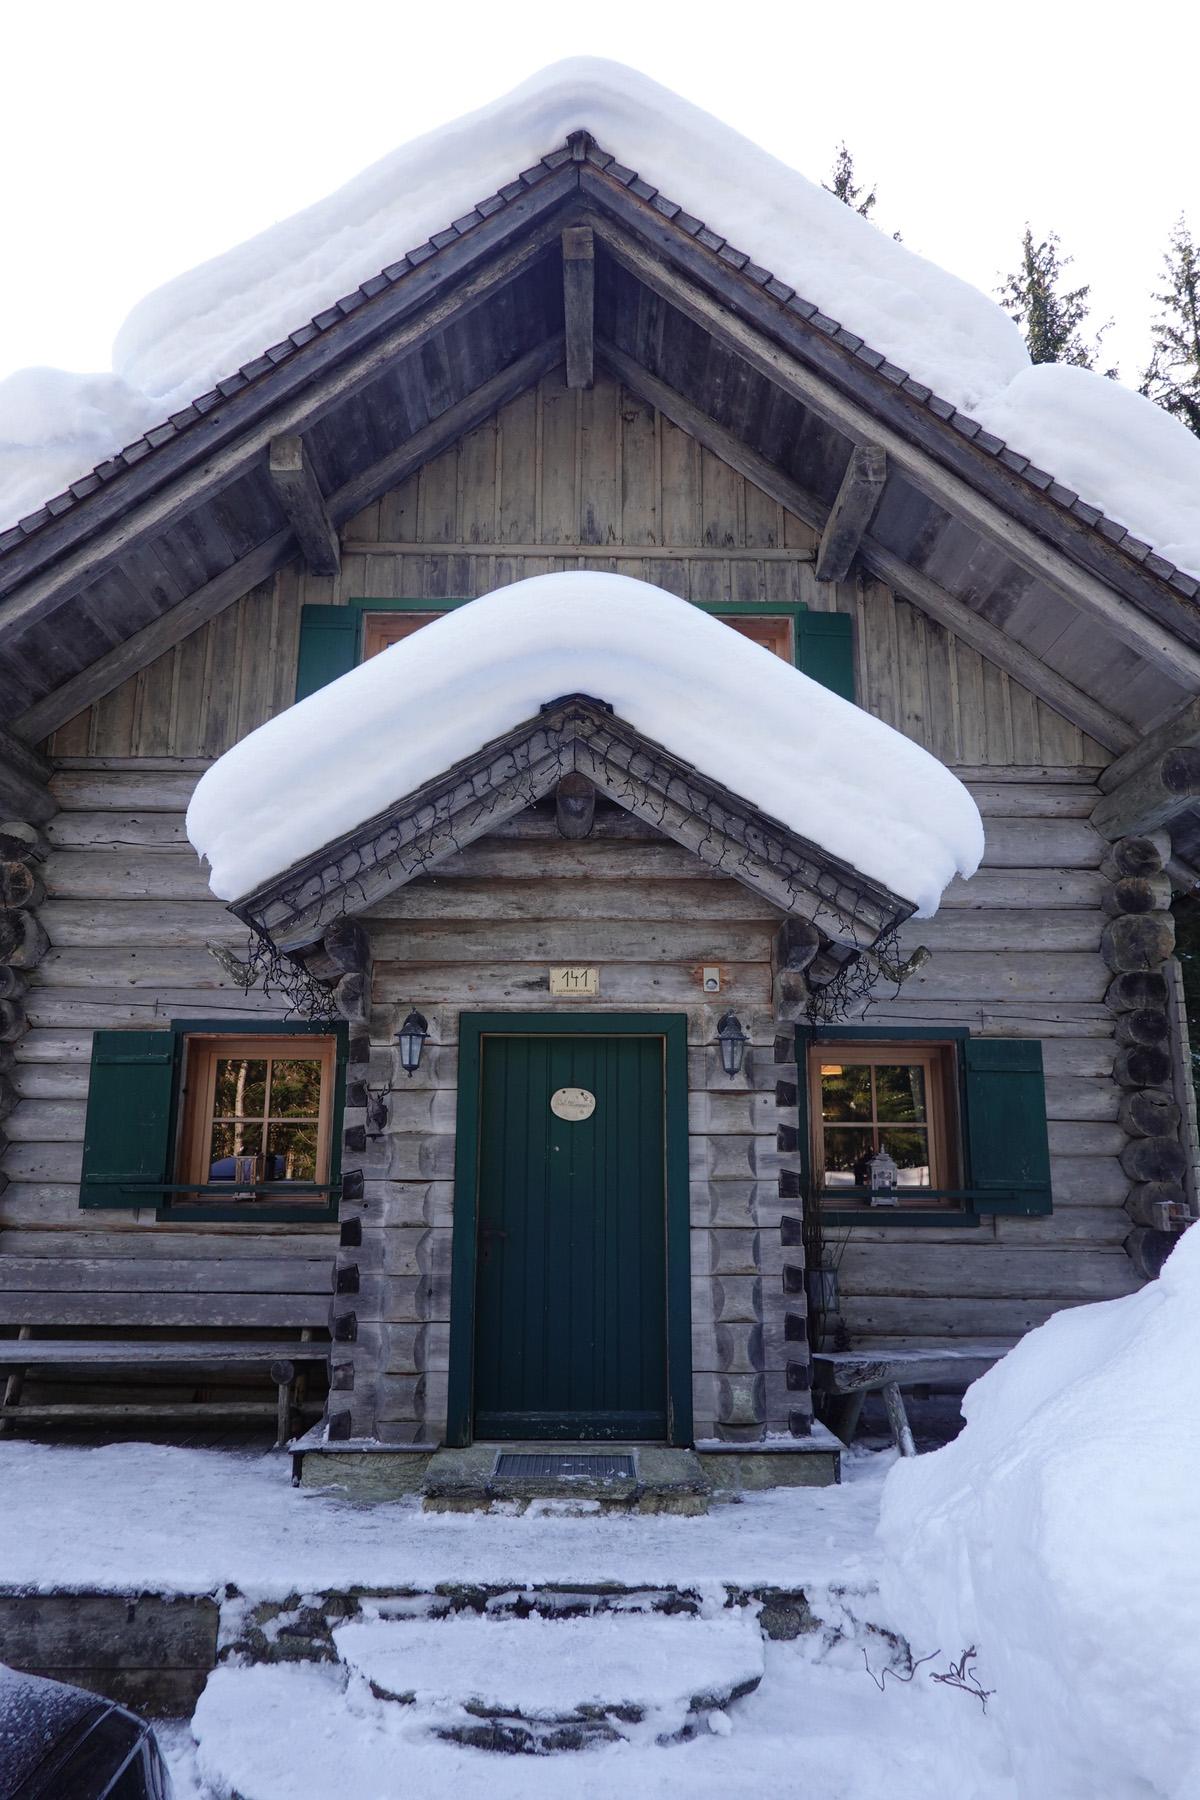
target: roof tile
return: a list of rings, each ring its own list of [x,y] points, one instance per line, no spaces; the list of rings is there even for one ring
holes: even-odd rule
[[[437,254],[436,247],[430,240],[411,249],[407,254],[407,261],[413,266],[418,266]]]
[[[37,511],[18,520],[18,527],[23,534],[27,535],[36,530],[49,521],[52,516],[47,507],[44,506]]]
[[[682,209],[678,204],[664,199],[661,194],[656,193],[651,202],[654,209],[670,220],[675,220],[681,213]]]
[[[81,500],[101,486],[101,481],[97,474],[92,473],[71,484],[69,491],[75,500]]]
[[[1145,559],[1145,566],[1158,576],[1165,579],[1173,572],[1174,565],[1156,553],[1152,551]]]
[[[909,376],[902,385],[905,391],[922,403],[928,403],[932,397],[932,389]]]
[[[975,441],[977,445],[991,455],[996,456],[1006,447],[1003,440],[982,429]]]
[[[787,303],[793,296],[796,291],[772,275],[766,283],[766,290],[773,298],[782,303]]]
[[[312,321],[313,325],[317,327],[319,331],[324,331],[337,322],[343,316],[336,306],[315,315]],[[218,389],[223,391],[223,383],[218,383]]]
[[[1141,563],[1151,554],[1151,547],[1131,534],[1127,533],[1120,543],[1120,549]]]
[[[712,251],[719,251],[725,240],[706,226],[702,224],[696,235],[698,240]]]
[[[864,345],[864,339],[843,327],[839,327],[837,335],[838,342],[846,349],[855,354]],[[884,361],[881,355],[880,362]]]
[[[572,151],[569,146],[564,146],[552,152],[542,159],[545,167],[551,171],[555,171],[566,163],[573,160]]]
[[[1044,491],[1052,485],[1053,477],[1047,472],[1030,463],[1023,473],[1026,480],[1039,489]]]
[[[1186,572],[1175,568],[1169,578],[1169,584],[1190,598],[1195,597],[1200,591],[1200,582]]]
[[[615,160],[611,154],[602,150],[593,140],[589,140],[586,149],[586,160],[606,172],[608,167]]]
[[[68,510],[74,503],[73,497],[68,491],[52,498],[46,502],[46,509],[51,515],[56,517]]]
[[[1113,544],[1120,544],[1127,534],[1125,527],[1103,515],[1097,523],[1096,530]]]
[[[948,402],[935,395],[933,395],[927,403],[931,411],[944,420],[949,420],[954,416],[955,408]]]
[[[1049,496],[1060,504],[1068,508],[1073,506],[1078,497],[1077,493],[1056,480],[1053,480],[1048,490]]]
[[[810,322],[825,334],[835,336],[841,329],[838,322],[818,311],[813,312]]]
[[[494,194],[477,203],[475,210],[485,219],[504,207],[505,203],[499,194]]]
[[[409,257],[405,256],[398,261],[387,266],[382,272],[389,283],[394,284],[402,278],[409,271],[410,265]]]
[[[502,185],[498,190],[499,195],[505,203],[509,203],[524,192],[524,186],[519,180]]]
[[[1102,516],[1101,509],[1079,499],[1075,504],[1072,510],[1077,517],[1090,526],[1094,526]]]
[[[750,259],[743,253],[735,250],[725,242],[718,252],[719,258],[739,270],[743,270]]]
[[[147,440],[152,447],[156,447],[177,435],[176,428],[168,422],[154,428],[146,434]]]
[[[545,170],[541,163],[539,163],[521,171],[518,178],[523,187],[531,187],[544,176]]]
[[[635,172],[613,159],[606,169],[606,173],[616,180],[622,185],[628,187],[636,180]]]
[[[301,348],[319,334],[317,326],[310,321],[302,325],[290,334],[290,340],[295,348]]]
[[[809,323],[813,320],[817,312],[817,307],[797,294],[786,302],[788,310],[799,315]]]
[[[1006,446],[999,453],[999,460],[1016,473],[1022,473],[1029,467],[1029,458],[1028,458]]]
[[[979,422],[956,410],[951,414],[950,422],[955,429],[969,439],[973,439],[981,433],[982,427]]]
[[[691,236],[696,236],[703,228],[702,221],[685,211],[681,211],[675,218],[674,223]]]
[[[449,227],[443,231],[433,234],[429,240],[432,246],[438,250],[446,247],[457,239],[460,234],[454,227]]]
[[[142,460],[150,451],[150,446],[146,439],[142,438],[127,446],[119,454],[121,460],[127,465],[131,465]],[[238,387],[244,385],[239,377],[230,377],[230,385],[236,383]]]
[[[249,381],[253,380],[266,373],[274,366],[268,356],[264,355],[254,361],[242,366],[239,372]],[[152,443],[156,441],[153,433],[149,434]]]
[[[629,184],[631,192],[644,201],[651,202],[654,198],[658,190],[645,181],[638,177]]]
[[[881,354],[860,341],[860,345],[855,352],[856,358],[874,369],[878,369],[885,359]]]
[[[0,553],[5,552],[23,539],[24,534],[19,525],[16,525],[0,532]]]
[[[381,273],[362,283],[361,291],[366,298],[371,298],[388,288],[391,284],[385,274]]]
[[[182,429],[193,422],[201,415],[194,403],[170,416],[170,421],[178,429]]]

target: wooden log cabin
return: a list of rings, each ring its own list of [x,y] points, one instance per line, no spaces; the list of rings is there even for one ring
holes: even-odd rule
[[[331,1447],[556,1438],[776,1445],[812,1441],[812,1351],[886,1359],[1009,1344],[1061,1307],[1126,1294],[1153,1275],[1196,1209],[1196,1125],[1170,897],[1200,881],[1200,613],[1197,583],[922,385],[685,210],[699,197],[660,193],[583,128],[387,268],[0,537],[3,1191],[0,1195],[0,1329],[10,1341],[4,1428],[76,1416],[103,1399],[180,1418],[269,1410],[285,1395],[281,1432],[320,1417]],[[685,819],[559,780],[366,894],[341,877],[336,912],[291,935],[269,910],[215,900],[183,826],[198,777],[257,727],[437,617],[528,576],[572,569],[623,573],[684,598],[924,747],[968,786],[985,820],[984,865],[927,919],[850,873],[874,923],[862,940],[701,853]],[[633,1213],[616,1266],[555,1238],[550,1270],[509,1249],[525,1189],[548,1153],[541,1088],[622,1094],[624,1166],[606,1203]],[[866,1013],[828,1004],[831,988],[900,920]],[[249,916],[277,937],[283,983],[245,985]],[[403,1073],[399,1037],[414,1012],[425,1035],[415,1072]],[[549,723],[586,736],[604,717],[581,703]],[[746,1041],[731,1075],[718,1024],[730,1015]],[[899,1187],[872,1188],[871,1156],[895,1162]]]

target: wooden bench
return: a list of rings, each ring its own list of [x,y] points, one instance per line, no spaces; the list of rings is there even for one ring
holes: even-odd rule
[[[894,1442],[903,1457],[917,1453],[900,1388],[945,1383],[965,1388],[1003,1357],[1012,1345],[963,1340],[952,1345],[881,1352],[815,1352],[813,1356],[814,1396],[822,1422],[848,1445],[854,1436],[866,1393],[882,1391]]]
[[[97,1420],[132,1422],[152,1419],[200,1422],[274,1418],[278,1445],[286,1443],[303,1417],[317,1417],[324,1408],[303,1398],[304,1367],[326,1361],[330,1346],[313,1338],[328,1325],[333,1263],[332,1246],[313,1256],[164,1255],[38,1256],[23,1237],[21,1254],[0,1254],[0,1325],[19,1326],[16,1339],[0,1339],[0,1371],[9,1371],[0,1412],[0,1432],[14,1419],[29,1424]],[[277,1400],[21,1403],[26,1375],[35,1370],[83,1378],[89,1370],[121,1375],[243,1371],[264,1368],[277,1388]],[[133,1328],[168,1331],[171,1337],[62,1336],[68,1326],[113,1334]],[[217,1329],[229,1334],[224,1338],[186,1338],[180,1333]],[[261,1328],[282,1335],[253,1339],[247,1333]]]

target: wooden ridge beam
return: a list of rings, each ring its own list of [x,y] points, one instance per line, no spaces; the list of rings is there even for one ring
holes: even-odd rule
[[[310,574],[324,577],[337,576],[341,562],[339,541],[302,437],[294,433],[272,437],[268,450],[268,473],[273,488],[290,522]]]
[[[35,704],[15,721],[12,728],[30,743],[37,742],[214,617],[290,561],[296,548],[290,527],[265,541],[228,569]],[[473,428],[563,360],[562,336],[555,336],[526,354],[402,443],[397,449],[336,491],[326,503],[334,524],[343,522]]]
[[[563,282],[566,357],[566,386],[572,389],[591,389],[594,377],[594,242],[591,227],[582,226],[565,229],[562,234]]]
[[[1048,666],[1042,660],[925,576],[868,537],[859,548],[862,560],[877,576],[1007,673],[1110,750],[1124,751],[1135,738],[1133,729]],[[624,384],[661,410],[669,419],[814,528],[823,531],[829,511],[824,503],[618,348],[602,338],[597,340],[597,359]]]
[[[1098,802],[1091,815],[1091,822],[1097,831],[1111,841],[1130,835],[1141,835],[1164,825],[1200,801],[1200,747],[1185,745],[1168,750],[1137,771]]]
[[[1045,581],[1076,608],[1103,623],[1123,643],[1187,688],[1200,688],[1200,653],[1173,631],[1112,591],[1102,579],[1085,569],[918,446],[879,419],[700,286],[661,261],[628,232],[598,213],[593,231],[616,261],[651,291],[659,295],[768,380],[856,443],[876,443],[885,450],[892,466],[926,496],[967,523],[1037,579]]]
[[[846,577],[877,509],[886,479],[887,469],[886,451],[873,445],[855,447],[827,520],[818,551],[815,573],[818,580],[828,582],[841,580]]]

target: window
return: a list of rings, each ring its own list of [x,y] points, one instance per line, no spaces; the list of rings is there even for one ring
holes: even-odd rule
[[[334,1039],[297,1044],[296,1038],[238,1038],[193,1036],[185,1039],[184,1082],[184,1117],[177,1182],[194,1182],[217,1193],[196,1195],[197,1200],[252,1202],[260,1198],[279,1199],[279,1184],[324,1185],[328,1172],[330,1115],[334,1077]]]
[[[84,1208],[156,1208],[161,1219],[298,1221],[336,1218],[341,1187],[340,1138],[349,1028],[289,1023],[239,1024],[234,1030],[212,1021],[177,1021],[164,1030],[107,1030],[94,1032],[79,1201]]]
[[[345,606],[309,605],[302,606],[296,693],[298,702],[378,653],[468,601],[460,598],[431,602],[353,599]],[[849,614],[810,612],[802,603],[698,602],[699,607],[851,702],[855,699],[852,624]]]
[[[879,1150],[888,1154],[897,1166],[900,1203],[931,1204],[930,1190],[944,1190],[955,1185],[948,1132],[950,1065],[949,1047],[936,1045],[827,1043],[813,1048],[810,1057],[810,1112],[817,1125],[813,1164],[822,1177],[820,1187],[831,1199],[841,1190],[866,1189],[870,1183],[868,1163]],[[845,1193],[844,1200],[851,1204],[870,1205],[867,1194]]]
[[[1040,1041],[973,1037],[966,1028],[949,1027],[935,1040],[914,1027],[877,1031],[861,1027],[833,1027],[797,1032],[797,1052],[802,1074],[802,1145],[810,1192],[827,1224],[976,1224],[988,1214],[1035,1215],[1052,1211],[1046,1102]],[[868,1161],[882,1150],[897,1165],[895,1204],[873,1204]]]

